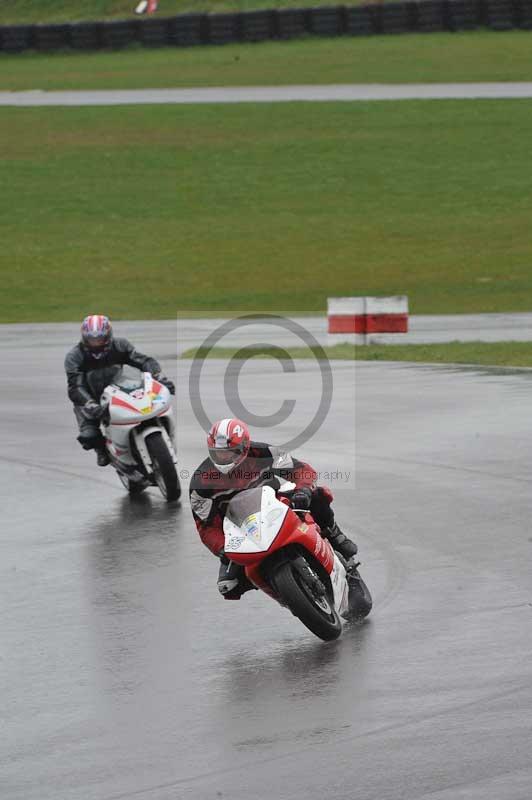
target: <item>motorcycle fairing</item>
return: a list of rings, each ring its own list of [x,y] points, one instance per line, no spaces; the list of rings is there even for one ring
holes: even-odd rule
[[[171,401],[170,393],[167,388],[154,379],[149,373],[144,373],[144,386],[132,391],[126,391],[115,385],[108,385],[103,392],[103,398],[108,408],[110,424],[114,426],[121,425],[133,425],[145,420],[162,415],[170,409]]]
[[[168,389],[157,381],[148,373],[142,373],[142,379],[134,389],[121,389],[120,385],[110,384],[103,390],[102,403],[107,406],[109,417],[104,429],[107,447],[116,468],[134,479],[139,479],[143,477],[131,448],[130,436],[133,436],[142,462],[147,471],[151,472],[151,460],[145,444],[146,437],[152,432],[156,430],[161,432],[172,454],[174,463],[178,462],[172,443],[174,427],[171,409],[171,397]],[[149,427],[139,427],[139,423],[143,423],[153,420]]]
[[[334,599],[335,606],[339,614],[342,615],[348,611],[348,586],[346,578],[346,570],[338,557],[334,552],[334,564],[330,576]]]
[[[237,496],[241,501],[247,495],[251,501],[250,512],[243,520],[237,517],[238,525],[231,518],[231,503],[223,523],[225,539],[224,553],[233,561],[247,566],[262,558],[266,552],[273,552],[279,547],[298,544],[314,555],[328,573],[332,572],[335,566],[334,552],[329,542],[322,537],[317,526],[310,515],[306,515],[305,520],[301,520],[288,506],[277,498],[274,489],[269,486],[247,490]],[[276,541],[281,531],[283,535]]]
[[[242,521],[240,525],[236,524],[231,518],[230,513],[224,518],[225,551],[230,558],[235,554],[256,554],[266,552],[271,546],[282,526],[288,510],[288,506],[277,499],[274,490],[268,486],[261,487],[260,507],[258,497],[255,505],[258,509],[251,512]],[[246,492],[249,496],[252,492],[257,496],[257,491],[253,489]],[[241,493],[241,498],[245,494]]]

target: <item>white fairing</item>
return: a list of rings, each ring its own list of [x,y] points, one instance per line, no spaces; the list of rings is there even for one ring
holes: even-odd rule
[[[348,611],[348,587],[345,568],[335,553],[334,555],[334,565],[330,577],[333,590],[335,608],[341,616]]]
[[[120,387],[113,384],[105,388],[101,399],[108,407],[111,427],[136,424],[151,418],[158,417],[169,411],[171,407],[171,396],[168,389],[164,386],[157,384],[160,388],[157,392],[153,391],[154,381],[150,373],[144,373],[144,386],[129,392],[123,391]]]
[[[121,388],[120,383],[108,385],[102,393],[101,404],[107,408],[109,420],[103,428],[106,444],[114,466],[135,480],[143,477],[141,472],[135,469],[138,465],[136,458],[131,449],[131,434],[133,434],[139,455],[147,471],[151,472],[151,460],[145,442],[146,438],[156,431],[161,433],[176,465],[177,458],[173,445],[174,425],[171,406],[171,396],[168,389],[154,380],[150,373],[142,373],[137,372],[137,386],[133,377],[127,390]],[[153,419],[153,424],[140,428],[140,424]]]
[[[240,525],[235,524],[231,518],[231,506],[234,501],[230,502],[223,524],[225,539],[225,551],[230,558],[230,553],[258,553],[267,551],[275,539],[281,528],[288,510],[288,506],[277,499],[273,488],[265,485],[260,491],[252,489],[237,495],[237,499],[242,499],[243,495],[254,493],[257,498],[256,509],[250,508],[250,512],[242,521]]]

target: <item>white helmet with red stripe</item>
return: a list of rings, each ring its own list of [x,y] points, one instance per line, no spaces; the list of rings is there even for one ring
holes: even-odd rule
[[[94,359],[100,359],[110,351],[113,336],[111,324],[107,316],[101,315],[89,315],[83,321],[81,328],[81,341],[84,348]]]
[[[221,420],[213,424],[208,434],[207,441],[210,459],[215,467],[223,474],[227,474],[244,460],[249,452],[250,442],[249,430],[246,424],[240,420],[235,418]]]

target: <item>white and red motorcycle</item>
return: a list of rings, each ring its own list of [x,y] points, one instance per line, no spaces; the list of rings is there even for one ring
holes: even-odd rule
[[[177,458],[173,443],[174,437],[174,423],[169,390],[149,374],[129,366],[113,367],[113,374],[107,376],[107,383],[101,392],[97,392],[103,411],[101,425],[109,457],[122,483],[130,494],[139,494],[150,485],[157,486],[168,502],[179,500],[181,489],[177,471]]]
[[[276,491],[268,485],[239,492],[228,504],[224,520],[225,552],[227,558],[244,567],[246,576],[251,583],[291,610],[309,630],[323,640],[337,639],[342,630],[341,616],[347,620],[366,617],[372,607],[372,600],[369,590],[356,569],[335,552],[329,542],[321,536],[319,528],[309,513],[290,508],[287,496],[296,485],[286,482]]]

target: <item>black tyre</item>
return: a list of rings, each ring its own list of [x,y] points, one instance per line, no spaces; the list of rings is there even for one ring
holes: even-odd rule
[[[274,580],[275,586],[282,600],[296,617],[314,634],[325,641],[334,640],[340,636],[342,629],[342,624],[335,608],[326,595],[317,593],[293,563],[288,562],[279,566],[275,573]]]
[[[146,489],[149,484],[145,480],[137,481],[133,481],[128,478],[124,473],[118,472],[118,476],[121,482],[131,496],[138,496]]]
[[[364,618],[369,614],[372,608],[372,598],[369,590],[363,579],[360,576],[356,570],[355,574],[348,577],[349,593],[349,611],[346,617],[351,620]]]
[[[153,471],[156,483],[164,497],[169,502],[177,501],[181,494],[181,488],[175,464],[161,433],[156,432],[151,434],[146,438],[145,442],[152,461]]]

